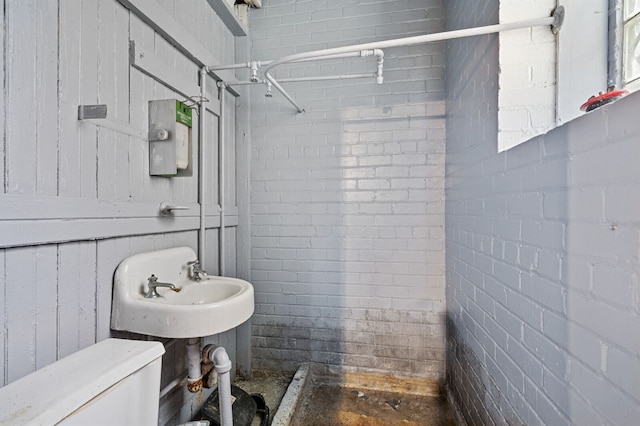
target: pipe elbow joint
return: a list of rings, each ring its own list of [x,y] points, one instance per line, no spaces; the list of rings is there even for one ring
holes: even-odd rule
[[[224,347],[217,347],[213,345],[207,345],[203,350],[207,359],[214,363],[215,369],[218,374],[223,374],[228,372],[232,369],[232,364],[230,359]]]

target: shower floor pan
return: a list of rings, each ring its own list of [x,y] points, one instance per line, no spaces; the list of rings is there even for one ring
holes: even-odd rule
[[[265,398],[271,410],[271,426],[389,426],[393,425],[412,426],[452,426],[456,424],[453,412],[437,384],[432,382],[405,380],[366,374],[322,374],[312,371],[309,365],[302,365],[292,379],[286,377],[273,375],[266,387],[272,386],[267,390],[250,390],[265,394]],[[244,385],[253,386],[247,382],[237,384],[246,390]],[[285,392],[283,385],[287,380],[291,380]]]

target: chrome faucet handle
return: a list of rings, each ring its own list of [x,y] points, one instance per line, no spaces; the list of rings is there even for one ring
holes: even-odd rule
[[[147,298],[156,298],[161,296],[157,291],[157,287],[165,287],[173,289],[177,288],[173,285],[175,284],[158,282],[158,278],[153,274],[148,278],[148,290],[144,297]]]
[[[191,266],[191,279],[195,281],[201,281],[202,279],[207,277],[207,272],[200,266],[200,262],[197,258],[196,260],[187,262],[187,266]]]

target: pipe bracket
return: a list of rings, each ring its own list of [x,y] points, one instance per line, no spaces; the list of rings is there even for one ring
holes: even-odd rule
[[[564,6],[557,6],[559,7],[555,8],[551,16],[555,19],[551,25],[551,30],[554,35],[558,34],[561,28],[564,21],[565,14],[565,10]]]

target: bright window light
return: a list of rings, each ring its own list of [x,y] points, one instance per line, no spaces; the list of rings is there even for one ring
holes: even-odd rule
[[[623,73],[622,77],[624,86],[632,90],[640,88],[640,0],[625,0],[624,4],[623,25],[623,48],[622,67]]]

